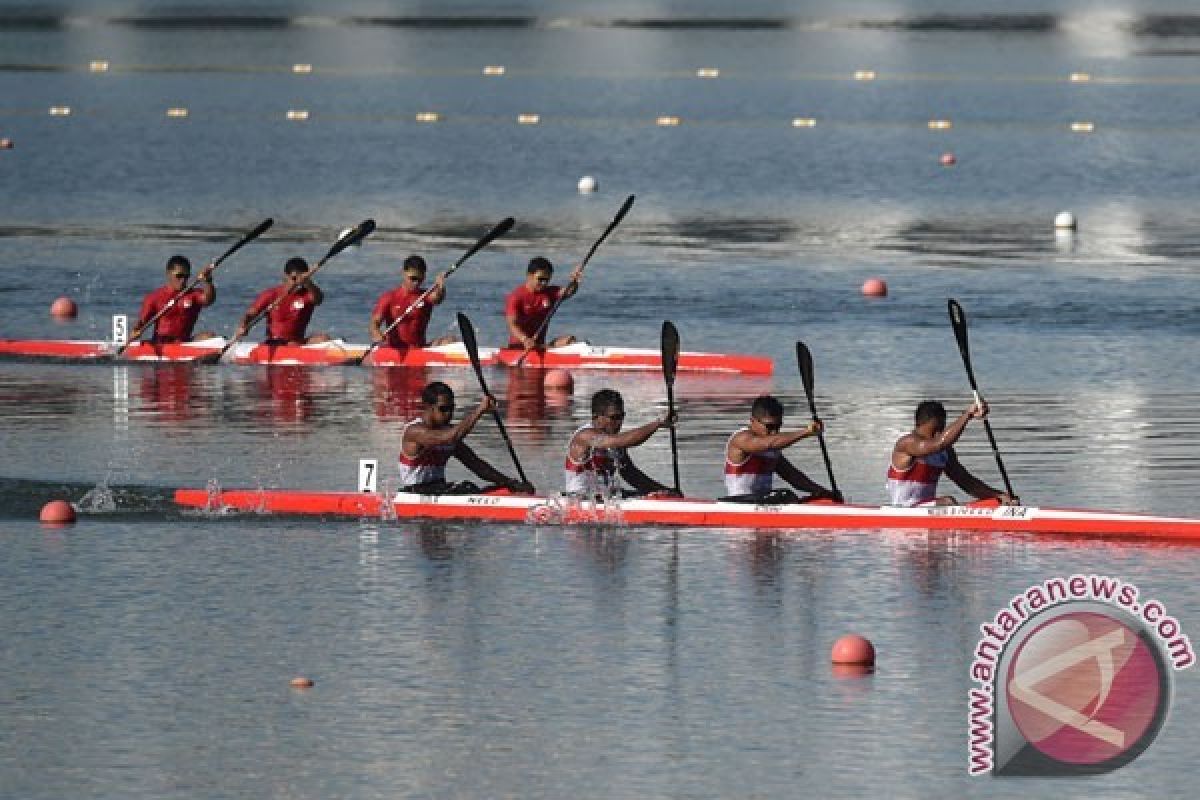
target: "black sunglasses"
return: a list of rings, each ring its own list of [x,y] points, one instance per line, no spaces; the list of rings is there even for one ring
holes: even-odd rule
[[[626,415],[624,412],[619,412],[615,413],[602,415],[611,420],[618,421],[623,421]]]
[[[172,277],[176,279],[187,279],[191,273],[183,272],[185,273],[172,273]]]
[[[782,422],[768,423],[754,416],[753,419],[763,426],[770,433],[778,432],[781,428]]]
[[[446,413],[447,414],[452,413],[455,409],[455,404],[441,404],[434,406],[436,410],[442,413]]]

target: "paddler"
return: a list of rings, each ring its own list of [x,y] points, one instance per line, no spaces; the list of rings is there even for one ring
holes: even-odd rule
[[[823,431],[823,423],[818,420],[811,422],[803,429],[792,431],[782,431],[784,413],[783,406],[776,397],[763,395],[754,400],[751,407],[749,424],[733,433],[726,443],[724,473],[726,491],[733,496],[770,502],[798,502],[799,498],[789,490],[772,490],[773,477],[777,474],[795,489],[808,493],[809,498],[827,498],[842,502],[840,495],[818,484],[796,467],[783,455],[782,450]]]
[[[527,268],[525,281],[508,295],[505,306],[505,314],[509,335],[509,348],[521,348],[527,351],[546,346],[546,322],[556,303],[572,296],[577,292],[582,275],[582,267],[576,267],[565,286],[552,286],[553,266],[544,256],[531,259]],[[563,335],[551,340],[549,347],[560,347],[577,341],[573,335]]]
[[[372,313],[369,329],[373,341],[381,342],[392,348],[414,347],[419,348],[428,346],[426,332],[434,307],[442,303],[445,297],[445,273],[439,274],[428,289],[422,285],[428,272],[425,260],[420,255],[410,255],[403,263],[403,283],[380,296]],[[448,344],[456,340],[452,335],[434,340],[433,345]],[[383,333],[387,330],[386,341]]]
[[[324,333],[307,336],[306,330],[315,308],[323,302],[323,292],[309,277],[309,264],[302,258],[291,258],[284,265],[284,283],[260,292],[242,320],[236,333],[238,340],[245,336],[254,319],[277,300],[284,298],[267,314],[267,337],[264,343],[270,345],[294,345],[313,344],[330,341],[331,337]]]
[[[474,494],[483,491],[468,480],[452,484],[446,480],[445,466],[451,457],[457,458],[467,469],[486,482],[520,493],[533,493],[532,485],[508,477],[480,457],[464,441],[481,417],[495,407],[495,400],[485,393],[479,404],[461,419],[457,425],[450,425],[456,406],[453,390],[444,382],[436,381],[426,385],[421,394],[422,413],[406,425],[403,432],[399,464],[400,491],[427,494]]]
[[[184,291],[190,275],[191,266],[189,260],[181,255],[173,255],[166,263],[166,284],[150,292],[144,298],[137,323],[131,333],[130,341],[138,340],[146,326],[158,313],[163,312],[154,323],[154,334],[149,341],[156,344],[188,342],[197,339],[215,338],[216,333],[205,332],[193,337],[193,329],[203,308],[212,305],[216,297],[216,290],[211,278],[215,266],[211,264],[205,267],[198,276],[198,284],[188,291]]]
[[[947,412],[939,401],[923,401],[916,408],[914,430],[900,438],[894,446],[887,475],[887,486],[890,504],[898,506],[939,505],[956,505],[957,501],[952,495],[937,496],[937,484],[942,472],[963,490],[977,499],[995,499],[1004,504],[1018,504],[1019,499],[989,486],[966,470],[959,461],[953,448],[972,419],[984,419],[990,410],[986,403],[973,403],[947,428]]]
[[[625,412],[622,395],[613,389],[603,389],[593,395],[591,403],[592,421],[574,432],[569,443],[565,461],[565,493],[582,498],[596,493],[607,494],[620,491],[619,478],[624,479],[637,493],[679,496],[673,489],[650,478],[635,465],[628,455],[627,449],[643,444],[660,428],[674,426],[677,417],[674,412],[622,433]]]

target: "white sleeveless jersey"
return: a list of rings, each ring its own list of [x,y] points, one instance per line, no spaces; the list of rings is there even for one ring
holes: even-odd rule
[[[455,450],[454,444],[425,447],[416,458],[409,457],[401,450],[398,460],[400,488],[436,481],[445,481],[445,466]],[[404,430],[415,424],[423,422],[419,417],[406,424]]]
[[[730,443],[735,435],[750,429],[743,427],[732,434],[727,442],[724,475],[727,494],[735,495],[768,492],[772,489],[773,477],[780,454],[779,449],[771,449],[758,453],[750,454],[740,463],[731,462],[728,456]]]
[[[927,456],[915,458],[909,468],[901,470],[889,464],[887,475],[887,489],[891,505],[910,507],[933,501],[936,496],[938,480],[949,460],[949,451],[944,451]]]
[[[578,434],[594,427],[589,424],[578,429],[573,433],[568,446],[564,467],[564,484],[566,493],[584,495],[594,491],[606,492],[619,487],[619,469],[626,456],[624,448],[589,448],[583,462],[576,462],[571,458],[570,445]]]

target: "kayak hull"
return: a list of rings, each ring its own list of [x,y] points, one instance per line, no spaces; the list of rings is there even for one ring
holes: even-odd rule
[[[1200,519],[1113,512],[1017,506],[945,506],[912,508],[869,506],[824,502],[778,505],[727,502],[716,500],[639,498],[622,500],[618,509],[564,503],[560,498],[498,494],[426,496],[399,492],[389,504],[378,495],[368,493],[277,490],[228,490],[210,494],[207,490],[182,488],[175,492],[175,504],[188,508],[281,514],[444,519],[539,523],[653,525],[751,529],[912,530],[941,530],[1173,539],[1200,541]]]
[[[468,366],[472,363],[463,343],[457,342],[452,344],[417,348],[403,348],[381,347],[375,349],[363,362],[365,366],[384,367],[453,367]],[[489,366],[496,363],[497,350],[493,348],[480,348],[478,353],[481,366]]]
[[[518,348],[501,348],[496,355],[496,362],[504,366],[540,368],[626,370],[662,370],[661,352],[656,349],[594,346],[582,342],[562,347],[543,350],[533,350],[521,361],[524,351]],[[705,372],[756,375],[770,375],[773,371],[773,363],[770,358],[755,355],[693,352],[679,352],[677,372]]]

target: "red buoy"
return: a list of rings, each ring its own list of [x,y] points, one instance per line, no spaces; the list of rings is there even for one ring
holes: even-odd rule
[[[298,676],[293,678],[290,682],[291,687],[299,689],[306,689],[314,686],[314,682],[312,679],[302,676]]]
[[[951,166],[955,165],[957,160],[955,154],[948,152],[942,154],[940,158],[940,162],[942,166]]]
[[[886,282],[879,278],[868,278],[862,285],[861,291],[864,296],[875,297],[885,297],[888,292]]]
[[[875,666],[875,650],[873,644],[867,639],[857,634],[848,634],[839,638],[833,645],[831,659],[834,664],[867,667]]]
[[[77,314],[77,305],[69,298],[64,296],[56,299],[51,305],[50,312],[52,316],[60,318],[74,318]]]
[[[14,145],[13,141],[9,138],[0,138],[0,149],[13,149]]]
[[[55,525],[64,525],[76,523],[76,513],[71,504],[63,500],[54,500],[45,504],[40,511],[39,519],[43,523]]]
[[[546,372],[543,378],[543,385],[545,389],[559,390],[564,391],[572,391],[574,386],[572,374],[569,371],[560,369],[553,369]]]

